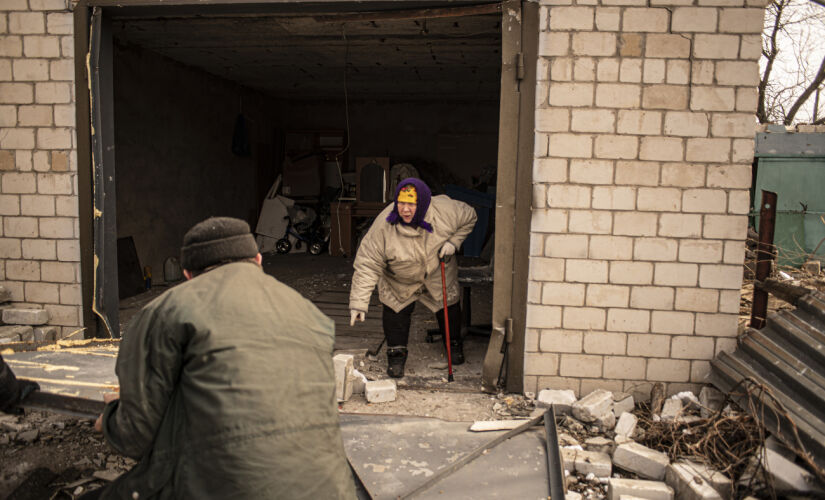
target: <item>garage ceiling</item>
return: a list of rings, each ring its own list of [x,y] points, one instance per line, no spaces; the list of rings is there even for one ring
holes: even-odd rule
[[[416,18],[409,11],[398,19],[387,19],[387,13],[261,14],[240,14],[164,16],[113,17],[114,36],[119,43],[135,45],[213,74],[271,94],[279,98],[340,98],[346,88],[351,98],[452,99],[497,99],[499,93],[501,58],[501,13],[454,17]]]

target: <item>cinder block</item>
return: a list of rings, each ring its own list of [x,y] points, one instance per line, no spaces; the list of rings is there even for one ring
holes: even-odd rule
[[[613,166],[612,162],[603,160],[571,160],[571,182],[575,182],[589,184],[608,184],[612,183],[613,175]],[[597,148],[604,148],[604,145],[597,142]],[[605,136],[599,136],[600,138]]]
[[[717,312],[718,306],[719,291],[714,289],[688,288],[677,288],[675,306],[675,310],[712,313]]]
[[[49,79],[49,64],[47,60],[41,59],[15,59],[12,66],[14,80],[21,81],[43,81]]]
[[[641,334],[630,334],[628,338],[627,354],[631,356],[656,357],[664,358],[669,356],[671,337],[667,335]]]
[[[668,85],[652,85],[644,89],[642,103],[643,109],[653,109],[682,110],[687,108],[688,100],[688,87],[681,85]],[[664,66],[663,64],[662,79],[664,79]],[[693,88],[693,93],[697,90]]]
[[[761,8],[752,8],[748,9],[736,8],[723,8],[721,12],[719,20],[719,31],[729,33],[742,33],[747,34],[762,33],[765,9]]]
[[[690,55],[690,39],[677,34],[651,34],[647,36],[647,42],[645,46],[645,56],[648,58],[688,58]]]
[[[591,201],[591,188],[587,186],[583,186],[567,184],[554,184],[547,187],[547,203],[550,208],[589,208]]]
[[[743,215],[706,215],[705,217],[703,234],[705,238],[712,238],[738,240],[745,240],[747,233],[747,217]]]
[[[595,72],[596,64],[595,59],[588,57],[578,57],[574,59],[573,68],[573,79],[577,81],[595,81]]]
[[[701,266],[699,277],[699,286],[703,288],[710,288],[731,289],[740,290],[743,278],[743,266],[739,265],[727,265],[705,264]]]
[[[689,61],[677,60],[668,60],[667,64],[666,82],[669,84],[688,85],[690,78],[690,72],[691,66]]]
[[[736,104],[735,92],[733,88],[725,87],[694,87],[691,94],[690,109],[698,111],[734,111]]]
[[[618,80],[619,70],[619,60],[612,58],[603,58],[599,60],[598,59],[596,77],[599,82],[614,82]],[[628,35],[623,33],[622,40],[624,40]]]
[[[661,169],[661,184],[665,186],[690,187],[701,187],[705,185],[705,178],[706,172],[705,165],[692,163],[664,163]]]
[[[698,59],[738,59],[739,40],[737,35],[711,34],[697,34],[694,38],[693,51],[694,57]],[[703,65],[703,70],[707,71],[708,67]],[[711,82],[701,82],[710,84]]]
[[[658,215],[655,213],[629,212],[616,212],[614,215],[614,225],[613,234],[617,235],[638,236],[656,236],[657,232],[657,223]]]
[[[611,110],[597,109],[573,109],[570,129],[575,132],[583,132],[610,133],[614,131],[615,117],[615,111]]]
[[[562,354],[560,359],[559,374],[564,377],[600,378],[602,375],[602,356],[595,355],[573,354]]]
[[[633,252],[633,238],[617,236],[595,235],[590,238],[590,250],[589,255],[591,259],[620,260],[632,260]]]
[[[580,474],[587,475],[591,473],[598,477],[610,477],[612,470],[612,462],[610,456],[606,453],[594,451],[577,450],[574,465],[575,470]]]
[[[623,469],[636,474],[641,477],[650,479],[659,480],[664,478],[666,468],[670,462],[666,454],[656,451],[634,442],[619,445],[613,455],[613,461],[615,465]]]
[[[583,306],[585,298],[585,284],[561,283],[554,282],[554,283],[542,283],[541,304],[552,305]]]
[[[715,32],[717,29],[717,9],[713,8],[691,7],[677,7],[673,12],[671,26],[672,32]]]
[[[20,128],[5,128],[0,131],[0,148],[8,149],[29,150],[34,149],[34,132],[32,129]],[[8,173],[3,176],[4,193],[13,193],[16,191],[7,191],[4,186],[8,183],[7,178],[13,175],[19,175],[23,176],[31,174],[14,174]],[[30,156],[29,152],[22,152],[18,151],[16,161],[18,165],[18,170],[31,170],[31,167],[25,169],[19,167],[21,154],[26,154]],[[2,92],[2,84],[0,84],[0,92]],[[24,177],[17,177],[19,179]]]
[[[668,10],[660,8],[629,8],[624,11],[623,20],[623,31],[630,32],[657,32],[662,33],[668,31],[669,23],[669,15]]]
[[[544,158],[535,158],[533,166],[533,182],[559,183],[567,181],[567,160],[562,159]]]
[[[628,496],[647,499],[648,500],[674,500],[674,494],[673,489],[663,482],[630,479],[610,478],[608,482],[608,500],[621,500],[621,497]]]
[[[29,341],[33,339],[33,330],[31,326],[10,325],[12,326],[0,326],[0,344],[12,343],[24,341]]]
[[[732,163],[745,163],[749,165],[752,163],[754,155],[754,146],[755,142],[754,139],[740,139],[733,139]]]
[[[682,214],[664,213],[659,217],[658,235],[668,237],[697,238],[701,236],[702,232],[702,216],[697,214]]]
[[[558,106],[581,107],[591,106],[593,102],[593,84],[589,83],[580,83],[574,82],[570,83],[564,82],[550,82],[549,89],[548,101],[551,106]]]
[[[396,401],[397,389],[395,380],[384,379],[385,380],[368,381],[365,385],[365,397],[369,403],[379,403]]]
[[[526,327],[531,328],[547,328],[551,329],[561,327],[561,316],[562,308],[557,306],[552,306],[528,304],[527,308]]]
[[[588,135],[580,135],[556,133],[549,136],[549,155],[552,156],[566,158],[592,158],[592,138]]]
[[[54,240],[40,239],[27,239],[22,241],[22,253],[24,259],[39,260],[56,260],[56,246]],[[40,301],[26,299],[30,302],[38,302]]]
[[[57,243],[57,257],[59,261],[80,262],[80,248],[78,240],[59,240]]]
[[[529,273],[531,280],[542,281],[564,281],[564,271],[565,261],[561,259],[534,257],[530,259]]]
[[[739,57],[743,60],[749,60],[758,61],[761,57],[762,43],[762,39],[761,35],[742,35],[741,39]]]
[[[544,389],[539,392],[536,402],[536,406],[540,408],[549,408],[552,404],[555,408],[555,413],[558,415],[567,415],[571,413],[572,406],[577,399],[573,390],[558,390]]]
[[[696,324],[695,331],[697,335],[704,335],[718,337],[735,337],[738,333],[737,322],[738,324],[738,315],[734,314],[708,314],[698,313],[696,319]]]
[[[594,156],[598,158],[623,159],[636,159],[638,152],[638,138],[634,136],[612,135],[600,135],[596,137],[594,149]]]
[[[47,323],[49,320],[49,316],[48,312],[42,309],[23,309],[11,308],[2,310],[3,322],[7,324],[26,325],[41,325]]]
[[[638,332],[643,333],[649,331],[650,319],[650,311],[629,309],[612,308],[608,310],[607,321],[607,331],[630,332]]]
[[[694,314],[689,312],[671,311],[653,311],[651,319],[651,332],[655,333],[672,334],[692,334],[694,330]]]
[[[678,498],[686,500],[722,500],[723,497],[706,481],[690,467],[683,463],[673,463],[668,466],[665,479],[666,483],[673,488]]]
[[[550,12],[550,27],[551,31],[584,30],[592,30],[594,26],[595,12],[594,8],[590,7],[551,7]]]
[[[681,208],[681,190],[674,188],[659,188],[641,187],[638,189],[637,206],[638,210],[647,211],[668,212],[666,211],[678,212]]]
[[[44,307],[49,313],[50,318],[50,324],[64,326],[68,326],[76,328],[80,321],[81,313],[81,308],[76,306],[70,306],[50,304],[45,304]]]
[[[634,286],[631,293],[630,304],[630,308],[639,309],[672,310],[674,303],[674,289],[669,287],[662,287]]]
[[[558,375],[558,354],[552,353],[527,353],[525,356],[524,369],[526,375],[545,376],[551,376]]]
[[[35,175],[31,173],[4,173],[2,176],[2,185],[3,193],[8,194],[26,194],[36,192],[36,188]]]
[[[605,326],[605,313],[604,309],[587,307],[565,307],[563,313],[563,325],[565,329],[578,330],[603,330]]]
[[[41,238],[71,238],[75,237],[74,232],[74,226],[75,220],[71,218],[55,217],[42,217],[39,221],[39,230]]]
[[[654,186],[658,185],[659,177],[659,163],[653,162],[621,161],[616,163],[615,180],[616,184],[626,184],[634,186]]]
[[[727,264],[733,264],[741,266],[744,261],[745,253],[745,244],[741,241],[729,241],[725,243],[725,249],[723,262]]]
[[[51,326],[44,326],[42,327],[34,327],[32,335],[33,340],[38,342],[45,341],[56,341],[58,338],[58,334],[57,327]]]
[[[557,108],[540,108],[535,110],[536,116],[536,130],[543,132],[565,132],[569,130],[570,116],[569,110]]]
[[[643,285],[652,283],[653,273],[653,264],[648,262],[613,262],[610,264],[609,277],[609,282],[615,284],[629,284],[627,285],[639,284]]]
[[[19,125],[28,127],[33,126],[50,126],[52,123],[52,110],[51,106],[35,105],[28,105],[26,106],[20,106],[18,112]]]
[[[58,37],[52,36],[25,36],[23,39],[23,52],[25,57],[30,58],[53,58],[60,57],[60,41]]]
[[[720,290],[719,303],[719,312],[724,313],[739,313],[740,307],[740,291],[736,290]]]
[[[607,211],[583,210],[571,210],[569,213],[569,224],[568,228],[571,233],[600,234],[610,234],[612,225],[612,213]]]
[[[568,54],[570,43],[570,34],[565,32],[541,32],[539,35],[539,56],[546,57],[564,56]]]
[[[37,128],[37,148],[46,150],[53,149],[71,149],[72,145],[72,134],[70,130],[66,128]]]
[[[71,263],[59,262],[53,262],[45,261],[41,263],[41,275],[43,281],[61,283],[76,283],[76,274],[75,265]]]
[[[684,191],[682,209],[685,212],[712,213],[725,213],[727,209],[727,197],[725,192],[721,190],[705,189],[690,189]]]
[[[35,84],[35,102],[42,104],[62,104],[71,102],[71,83],[67,82],[39,82]]]
[[[668,112],[665,117],[664,130],[666,134],[687,137],[703,137],[707,136],[709,125],[708,115],[704,113],[682,112]]]
[[[750,188],[752,180],[751,175],[751,164],[745,164],[743,165],[727,165],[715,166],[713,165],[708,167],[707,182],[708,187],[746,189]],[[742,239],[740,236],[734,239]]]
[[[646,373],[646,362],[645,358],[621,356],[605,356],[604,361],[604,377],[625,380],[644,380]]]
[[[614,33],[594,32],[584,32],[572,33],[572,48],[574,56],[598,56],[602,57],[615,55],[617,46],[616,36]]]
[[[60,303],[64,305],[75,305],[80,306],[82,303],[81,288],[79,284],[59,284],[60,292]]]
[[[592,203],[592,208],[597,209],[630,210],[635,209],[636,189],[632,187],[620,186],[597,186],[593,188]]]
[[[635,84],[615,83],[599,83],[596,87],[596,106],[606,108],[638,108],[640,100],[641,92],[640,86]]]
[[[600,390],[596,390],[572,404],[572,413],[575,418],[584,422],[593,422],[598,418],[611,410],[613,402],[613,396],[610,391]]]
[[[603,260],[570,259],[566,261],[566,269],[565,280],[568,282],[593,283],[606,283],[608,276],[608,262]]]
[[[535,233],[539,233],[543,232],[548,233],[566,232],[567,228],[568,210],[550,209],[535,209],[532,211],[531,228],[531,232]]]
[[[354,356],[347,354],[338,354],[333,357],[333,361],[336,385],[336,397],[339,402],[349,400],[353,392],[353,388],[349,382],[352,377],[352,372],[354,369]]]
[[[677,256],[678,240],[662,238],[636,238],[634,247],[633,256],[634,260],[649,261],[661,261],[668,262],[675,261]]]
[[[587,258],[588,254],[588,235],[558,234],[551,234],[546,236],[544,251],[544,255],[548,257],[569,258]]]
[[[711,128],[713,136],[718,137],[751,137],[755,134],[757,123],[753,115],[727,113],[725,114],[714,114]]]
[[[22,38],[19,36],[0,36],[0,56],[5,57],[18,57],[22,56]]]
[[[636,416],[629,412],[625,412],[620,414],[618,421],[613,431],[619,436],[631,437],[635,430],[638,420]]]
[[[644,83],[659,84],[665,82],[666,74],[666,67],[664,59],[645,59],[643,70],[643,79]]]
[[[620,26],[620,19],[621,15],[619,7],[596,7],[595,17],[596,31],[618,31]]]
[[[661,262],[655,264],[655,269],[654,282],[656,285],[669,286],[696,286],[698,273],[698,265],[689,263],[673,263]]]
[[[627,341],[625,333],[601,332],[593,331],[589,331],[584,333],[584,353],[591,354],[622,355],[625,354]]]
[[[573,353],[582,353],[582,348],[583,335],[581,331],[558,330],[542,330],[539,339],[539,349],[544,352]]]
[[[675,421],[681,417],[683,410],[683,402],[675,396],[665,400],[661,411],[660,416],[663,421]]]
[[[8,14],[8,32],[14,34],[40,34],[45,32],[45,19],[43,14],[38,12],[12,12]]]
[[[672,338],[671,352],[671,356],[675,358],[684,359],[691,359],[710,360],[715,356],[714,347],[714,339],[709,337],[687,336],[676,336]]]
[[[704,263],[717,263],[721,262],[723,253],[723,242],[714,240],[693,240],[685,239],[680,241],[679,254],[679,261],[683,262]]]
[[[625,110],[619,110],[618,115],[617,128],[617,132],[621,134],[650,135],[657,135],[661,133],[662,127],[662,113],[657,111]]]

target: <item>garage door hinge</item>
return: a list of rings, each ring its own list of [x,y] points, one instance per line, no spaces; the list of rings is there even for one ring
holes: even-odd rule
[[[517,76],[517,80],[521,81],[524,79],[525,73],[524,58],[522,53],[518,53],[516,56]]]

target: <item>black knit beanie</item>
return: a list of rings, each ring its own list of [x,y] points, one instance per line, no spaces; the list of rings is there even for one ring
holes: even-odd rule
[[[230,217],[212,217],[201,222],[192,227],[184,236],[181,252],[181,268],[191,271],[200,271],[213,265],[255,257],[259,251],[249,226],[245,221]]]

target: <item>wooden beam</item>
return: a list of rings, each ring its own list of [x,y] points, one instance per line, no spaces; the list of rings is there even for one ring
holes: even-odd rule
[[[408,9],[389,11],[382,11],[321,15],[312,17],[318,22],[335,23],[366,21],[384,21],[391,20],[424,19],[461,17],[501,13],[501,3],[493,3],[470,6],[423,9]]]

